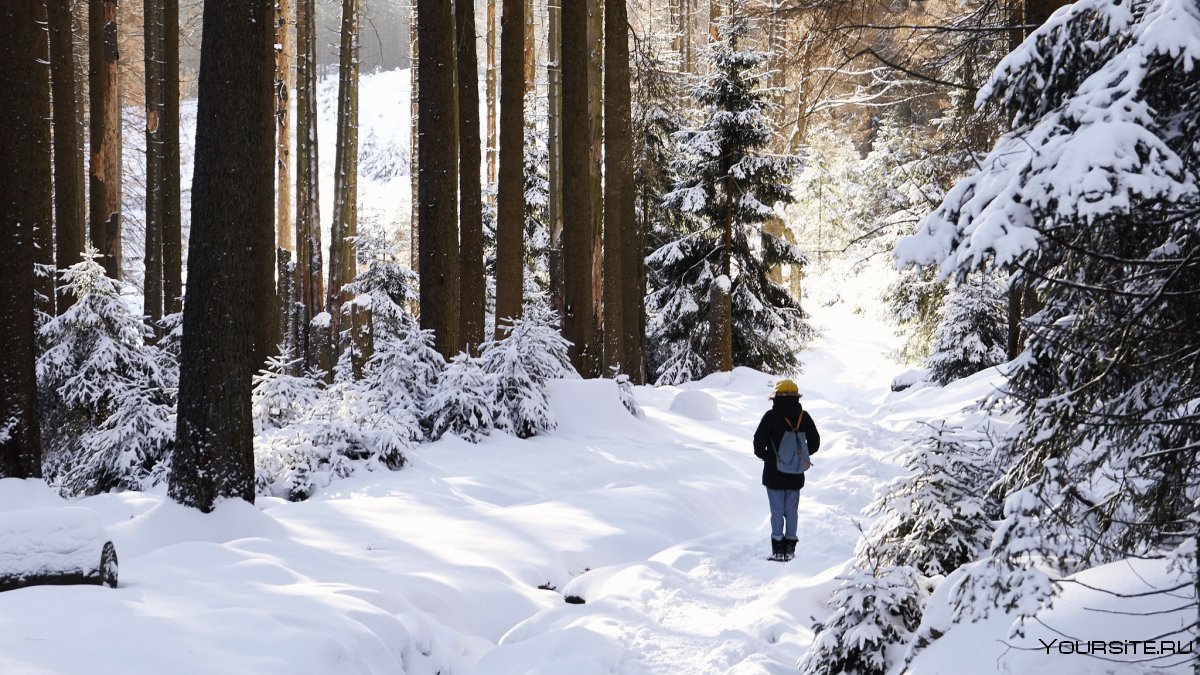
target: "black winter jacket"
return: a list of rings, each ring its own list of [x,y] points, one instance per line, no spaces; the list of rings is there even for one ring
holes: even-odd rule
[[[820,437],[812,418],[802,409],[798,397],[781,397],[774,398],[773,407],[764,414],[756,430],[753,443],[755,455],[764,461],[762,483],[767,489],[782,490],[799,490],[805,485],[805,474],[788,474],[777,471],[775,451],[781,441],[790,421],[794,429],[797,418],[802,418],[799,429],[805,433],[810,454],[816,454],[820,445]]]

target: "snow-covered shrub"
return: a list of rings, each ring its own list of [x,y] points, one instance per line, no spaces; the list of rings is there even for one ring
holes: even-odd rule
[[[63,287],[78,299],[64,313],[51,319],[39,330],[39,339],[45,347],[37,362],[46,476],[67,494],[93,494],[113,489],[139,489],[148,485],[152,469],[166,457],[175,435],[174,397],[178,379],[177,366],[172,354],[145,343],[152,332],[122,301],[116,281],[106,276],[94,250],[86,253],[83,260],[62,272]]]
[[[996,473],[991,467],[990,439],[982,433],[969,433],[940,424],[915,442],[905,459],[906,474],[880,488],[878,497],[864,512],[874,519],[857,546],[856,555],[861,559],[873,559],[884,565],[910,566],[926,576],[945,575],[985,553],[992,535],[986,491]]]
[[[523,439],[554,428],[558,425],[550,409],[545,390],[545,382],[550,379],[578,376],[570,365],[568,351],[569,344],[557,329],[557,315],[543,300],[526,306],[524,316],[510,321],[504,339],[487,341],[482,345],[480,361],[483,369],[494,381],[497,418],[494,425]]]
[[[629,376],[624,374],[619,374],[614,378],[622,405],[635,417],[641,417],[643,413],[637,402],[633,387],[634,386]]]
[[[300,363],[300,359],[294,358],[291,353],[269,357],[265,368],[253,378],[252,409],[256,435],[270,429],[284,428],[294,421],[302,418],[316,406],[321,392],[321,382],[312,374],[294,375]]]
[[[923,608],[928,593],[919,574],[908,566],[853,567],[848,574],[840,578],[842,582],[828,603],[834,612],[819,625],[813,642],[798,664],[799,670],[807,675],[884,675],[903,655],[905,646],[920,623]]]
[[[340,377],[332,384],[324,385],[315,378],[287,375],[290,364],[285,356],[273,361],[269,369],[258,377],[255,392],[257,489],[293,500],[305,499],[320,488],[359,469],[399,468],[406,462],[404,452],[427,436],[426,406],[437,386],[445,362],[432,346],[432,332],[422,330],[404,305],[413,297],[411,272],[392,262],[376,261],[347,287],[357,310],[369,313],[371,332],[361,378]]]
[[[943,385],[1005,362],[1008,331],[1007,322],[998,319],[1007,315],[1007,287],[992,274],[973,274],[950,291],[941,310],[942,319],[934,335],[931,355],[926,363],[932,381]]]
[[[483,437],[489,435],[497,418],[495,386],[493,379],[484,371],[479,362],[463,352],[450,360],[438,383],[437,389],[427,404],[431,438],[436,439],[448,432],[454,434],[471,443],[476,443]]]

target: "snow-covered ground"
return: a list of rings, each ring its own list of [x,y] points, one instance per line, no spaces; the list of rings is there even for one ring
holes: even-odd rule
[[[110,534],[120,557],[121,587],[35,587],[0,593],[0,673],[122,673],[389,674],[790,673],[812,638],[812,629],[859,535],[855,522],[877,487],[899,473],[897,450],[918,421],[951,418],[999,383],[991,371],[946,388],[890,393],[887,383],[905,368],[889,359],[898,339],[887,327],[838,304],[813,310],[824,335],[804,355],[805,371],[798,379],[805,404],[822,432],[822,447],[801,499],[798,558],[786,565],[769,561],[767,506],[750,440],[775,378],[743,368],[679,388],[638,388],[644,418],[633,418],[622,408],[612,381],[552,382],[552,403],[560,428],[529,441],[498,435],[474,446],[452,438],[418,447],[402,471],[368,473],[335,483],[304,503],[228,501],[208,516],[176,505],[161,494],[107,494],[72,502],[94,512]],[[920,672],[969,672],[1010,672],[1009,655],[1023,673],[1062,672],[1062,660],[1019,650],[1002,657],[1008,625],[1003,618],[952,631],[915,664]],[[59,506],[64,502],[38,481],[0,480],[0,511]],[[1068,665],[1102,664],[1076,656]]]

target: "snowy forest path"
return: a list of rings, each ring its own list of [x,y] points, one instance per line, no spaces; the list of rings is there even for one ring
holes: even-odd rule
[[[717,531],[679,542],[640,561],[590,571],[566,584],[564,595],[579,594],[587,603],[549,611],[504,639],[501,644],[529,639],[531,634],[582,628],[601,634],[618,645],[621,656],[599,672],[633,673],[790,673],[812,639],[812,625],[828,611],[823,607],[857,541],[859,512],[874,498],[875,488],[900,473],[894,458],[913,422],[903,416],[890,416],[887,405],[892,377],[905,368],[892,359],[900,341],[891,328],[838,305],[813,312],[822,334],[801,356],[806,366],[797,379],[805,406],[820,430],[822,442],[800,502],[796,559],[787,563],[770,562],[768,503],[757,480],[760,463],[751,453],[751,436],[766,405],[761,374],[755,389],[745,383],[751,377],[738,371],[710,376],[694,386],[719,398],[722,418],[703,441],[681,444],[727,462],[746,483],[737,496],[738,517]],[[660,407],[667,397],[648,390],[651,406]]]

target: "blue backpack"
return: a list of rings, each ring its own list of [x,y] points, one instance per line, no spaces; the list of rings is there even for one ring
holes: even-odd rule
[[[784,432],[783,436],[776,451],[776,460],[778,472],[789,474],[802,474],[811,466],[806,434],[800,430],[799,423],[793,428],[790,419],[784,418],[788,425],[788,430]],[[802,421],[804,413],[802,412],[800,417]]]

